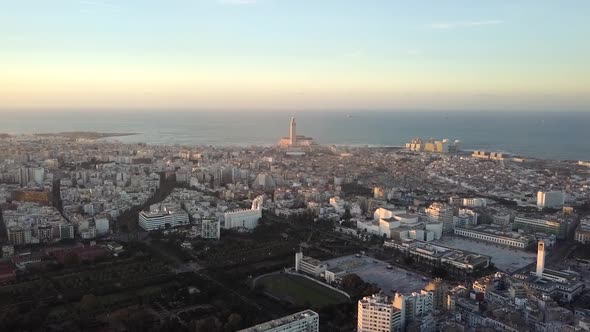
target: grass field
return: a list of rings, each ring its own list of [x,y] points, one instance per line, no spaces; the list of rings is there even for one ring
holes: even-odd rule
[[[329,305],[347,302],[349,301],[347,297],[315,282],[300,276],[285,274],[275,274],[260,278],[256,283],[256,287],[260,285],[264,287],[264,291],[275,297],[288,302],[303,306],[310,305],[314,308],[320,308]]]

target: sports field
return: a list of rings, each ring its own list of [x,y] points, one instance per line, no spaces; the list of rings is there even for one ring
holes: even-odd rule
[[[256,281],[256,286],[263,286],[265,292],[272,296],[285,301],[299,305],[309,305],[314,308],[318,308],[329,305],[341,303],[349,301],[347,297],[331,289],[306,278],[300,276],[285,274],[273,274],[261,278]]]

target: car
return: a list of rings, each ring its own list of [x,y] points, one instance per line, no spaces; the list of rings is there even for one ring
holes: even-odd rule
[[[391,265],[387,265],[386,268],[391,270],[392,268],[393,270],[393,266]]]

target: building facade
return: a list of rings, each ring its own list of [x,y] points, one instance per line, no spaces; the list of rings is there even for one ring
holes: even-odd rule
[[[241,332],[319,332],[319,315],[315,312],[310,309],[270,321],[245,329],[238,331]]]
[[[433,312],[434,306],[434,293],[423,290],[420,293],[414,292],[408,295],[397,293],[394,295],[393,306],[401,311],[401,323],[404,328],[409,322],[413,322],[420,318],[425,317]]]
[[[219,239],[220,237],[220,223],[218,220],[212,219],[205,219],[201,220],[201,236],[202,238],[211,239]]]
[[[514,225],[518,230],[522,230],[529,233],[534,233],[539,232],[544,233],[551,234],[555,235],[558,240],[566,239],[567,233],[568,223],[564,220],[558,220],[553,218],[548,220],[528,217],[524,216],[517,216],[514,221]]]
[[[402,331],[402,311],[399,309],[394,307],[393,302],[386,296],[382,294],[376,294],[371,296],[365,297],[358,301],[358,307],[357,332],[385,332]]]
[[[446,204],[440,203],[433,203],[430,207],[425,210],[427,223],[442,223],[443,227],[442,231],[444,235],[445,234],[452,234],[454,226],[454,221],[453,217],[454,213],[453,207]]]
[[[166,211],[150,212],[143,211],[139,213],[139,224],[144,230],[149,231],[160,229],[164,229],[168,226],[169,227],[174,227],[182,225],[189,225],[189,218],[188,213],[182,210],[173,211],[169,210],[164,210]]]
[[[454,235],[498,244],[520,249],[526,249],[532,243],[533,239],[531,236],[527,236],[515,235],[511,233],[502,232],[498,231],[496,233],[490,230],[483,228],[474,229],[468,228],[463,228],[457,227],[454,231]]]
[[[537,208],[559,208],[563,207],[565,200],[565,196],[564,192],[560,191],[552,191],[548,192],[540,191],[537,194]]]

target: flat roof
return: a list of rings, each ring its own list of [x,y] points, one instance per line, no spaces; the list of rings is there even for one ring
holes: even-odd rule
[[[258,332],[267,331],[274,328],[292,323],[293,322],[310,317],[314,317],[315,316],[319,318],[319,315],[315,312],[309,309],[296,313],[280,318],[270,321],[256,325],[252,327],[241,330],[238,332]]]

